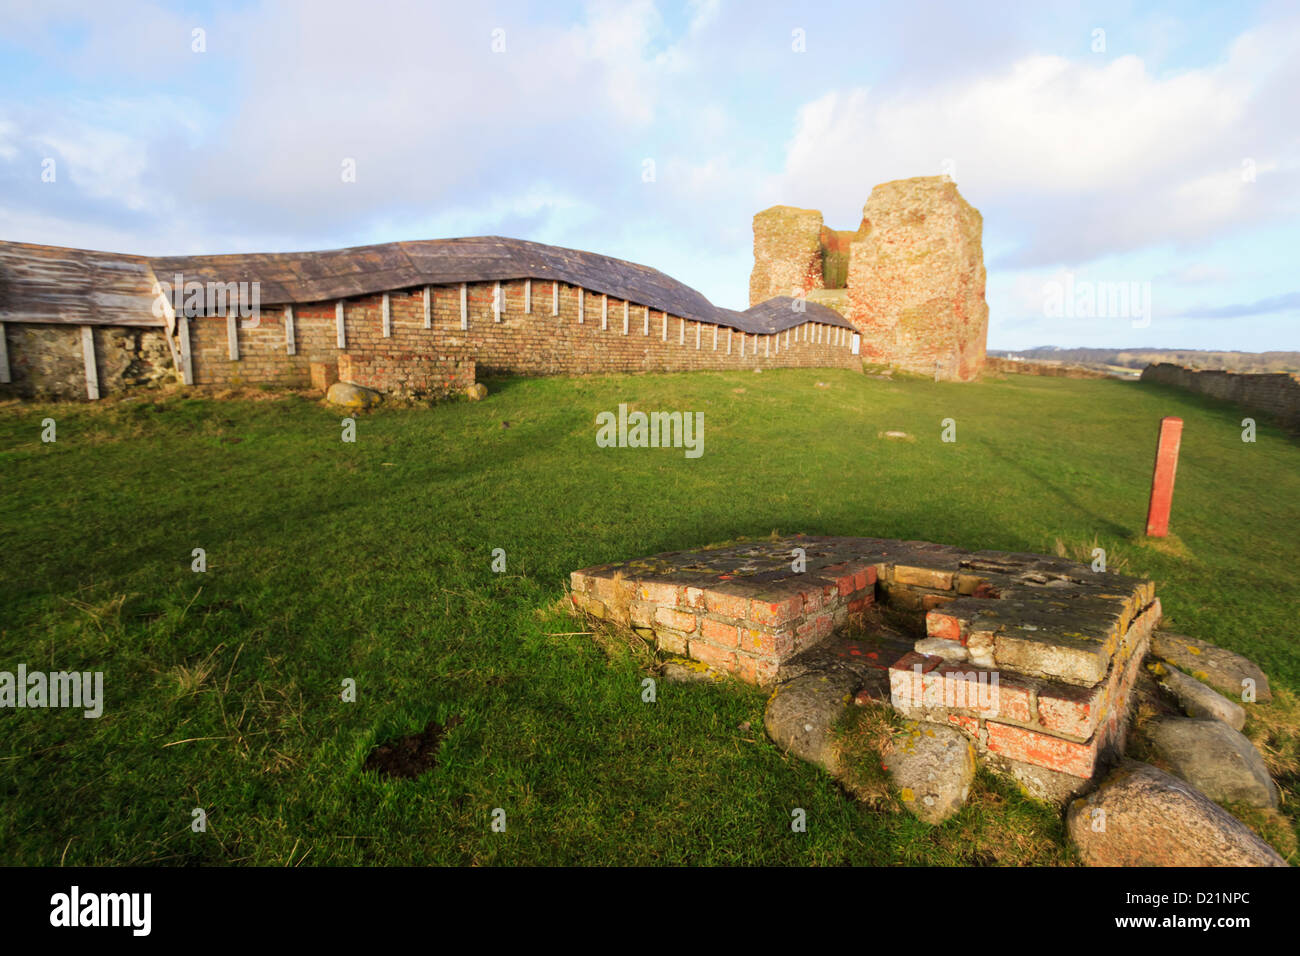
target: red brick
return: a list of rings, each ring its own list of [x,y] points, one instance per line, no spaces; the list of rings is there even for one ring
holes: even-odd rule
[[[963,643],[964,636],[961,620],[954,616],[935,611],[929,611],[926,615],[926,630],[929,637],[947,640],[958,643]]]
[[[739,628],[734,624],[725,623],[712,619],[706,618],[701,621],[701,637],[721,646],[733,648],[737,646]]]
[[[655,621],[675,630],[685,633],[692,633],[696,626],[696,616],[690,613],[679,611],[669,607],[659,607],[655,613]]]
[[[988,750],[1006,757],[1083,778],[1091,777],[1096,762],[1097,750],[1095,743],[1076,743],[1035,731],[990,721],[986,724]]]
[[[723,616],[739,620],[743,620],[748,616],[750,603],[749,598],[725,593],[718,591],[710,590],[705,592],[705,605],[708,611]]]
[[[736,669],[736,654],[699,641],[690,641],[690,656],[710,666],[723,671],[731,672]]]
[[[797,594],[778,602],[771,602],[756,600],[750,602],[750,618],[758,624],[781,624],[794,619],[802,613],[803,605],[802,595]]]
[[[681,587],[674,584],[659,582],[648,581],[639,583],[638,592],[641,599],[660,605],[675,607],[679,602]]]
[[[1103,710],[1103,687],[1085,688],[1056,685],[1042,688],[1038,695],[1038,723],[1048,731],[1084,738],[1091,737]]]
[[[972,737],[978,737],[979,727],[979,719],[973,716],[956,714],[949,714],[948,721]]]
[[[736,661],[736,672],[741,679],[757,684],[769,684],[774,683],[777,677],[779,667],[776,661],[757,658],[746,655],[738,655]]]
[[[796,633],[801,647],[808,647],[830,635],[835,627],[832,615],[822,614],[796,627]]]
[[[836,584],[840,597],[846,597],[858,588],[855,585],[853,574],[848,574],[837,579]]]

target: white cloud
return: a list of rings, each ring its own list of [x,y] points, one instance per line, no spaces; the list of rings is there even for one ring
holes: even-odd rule
[[[1232,227],[1281,215],[1297,207],[1297,124],[1278,121],[1282,103],[1300,115],[1299,70],[1282,56],[1287,31],[1275,30],[1241,36],[1222,63],[1169,75],[1153,75],[1136,55],[1094,62],[1033,54],[985,77],[915,91],[857,88],[833,90],[799,110],[784,171],[768,188],[776,201],[824,209],[828,217],[853,226],[858,209],[873,185],[896,178],[938,174],[949,159],[963,194],[985,213],[986,227],[1016,232],[1022,244],[1012,258],[1023,265],[1078,261],[1158,242],[1198,239]],[[1243,158],[1253,160],[1256,182],[1243,181]]]

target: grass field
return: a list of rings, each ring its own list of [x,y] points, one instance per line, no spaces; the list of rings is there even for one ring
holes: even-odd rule
[[[972,549],[1107,551],[1111,569],[1155,578],[1170,627],[1251,655],[1281,689],[1300,690],[1300,657],[1295,648],[1300,531],[1300,445],[1265,426],[1254,445],[1241,441],[1242,411],[1177,391],[1129,383],[1018,377],[972,385],[879,380],[843,371],[789,371],[496,381],[487,401],[359,413],[354,444],[340,441],[342,414],[302,395],[272,393],[229,402],[183,395],[89,406],[10,404],[0,409],[0,670],[103,670],[108,704],[99,720],[60,710],[0,710],[0,842],[6,864],[1071,864],[1059,814],[984,776],[965,811],[934,829],[889,806],[854,803],[820,770],[782,754],[762,734],[763,693],[750,687],[659,686],[656,703],[642,702],[647,655],[612,635],[594,635],[559,607],[571,569],[775,531],[927,539]],[[642,409],[704,412],[704,456],[692,461],[679,449],[597,449],[594,417],[623,401]],[[1170,543],[1156,548],[1141,541],[1158,418],[1171,413],[1186,419]],[[414,780],[387,779],[361,769],[376,743],[455,716],[463,720],[445,739],[435,769]],[[1284,811],[1295,828],[1297,779],[1289,777]],[[807,810],[807,833],[791,832],[791,809]],[[957,442],[939,441],[943,418],[956,419]],[[880,440],[881,429],[906,429],[915,441]],[[207,811],[207,832],[191,832],[193,808]],[[193,548],[206,549],[207,572],[191,571]],[[506,550],[506,573],[491,572],[492,549]],[[44,418],[56,420],[57,442],[41,443]],[[356,703],[339,700],[346,678],[356,680]],[[505,810],[506,832],[491,829],[493,809]]]

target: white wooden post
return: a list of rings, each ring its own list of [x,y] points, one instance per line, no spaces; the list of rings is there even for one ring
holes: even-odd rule
[[[382,337],[391,337],[391,308],[390,293],[385,292],[382,296],[381,311]]]
[[[427,285],[423,289],[423,327],[427,329],[432,329],[432,316],[433,294],[431,286]]]
[[[88,399],[98,400],[100,395],[94,346],[93,329],[89,326],[81,326],[81,333],[85,379]]]
[[[228,311],[227,316],[228,353],[230,361],[238,361],[240,357],[237,332],[237,310],[233,311]]]
[[[579,324],[585,324],[585,307],[584,290],[582,287],[578,287],[577,291],[578,297],[578,320]]]
[[[727,355],[731,355],[733,347],[733,329],[729,328],[728,330],[727,347]]]
[[[696,341],[695,346],[698,351],[700,349],[701,345],[702,324],[698,320],[696,324],[697,330]]]
[[[601,326],[602,330],[607,330],[608,310],[608,297],[606,294],[602,294],[602,317]]]
[[[181,315],[178,319],[178,328],[180,343],[182,382],[186,385],[193,385],[192,350],[188,321],[188,317]]]
[[[629,332],[629,317],[630,303],[626,300],[624,300],[623,319],[623,334],[626,336]]]
[[[713,337],[712,350],[716,352],[718,345],[718,339],[719,327],[715,324],[713,327]]]
[[[4,323],[0,323],[0,384],[7,384],[11,382],[11,378]]]
[[[531,279],[525,279],[524,296],[524,314],[531,314],[532,310],[531,303]]]
[[[667,312],[662,312],[662,341],[667,341],[668,319]]]
[[[559,294],[558,281],[553,281],[552,300],[552,316],[559,316]]]
[[[468,300],[467,283],[462,282],[460,292],[460,307],[461,329],[468,330]]]
[[[771,341],[771,335],[764,335],[764,354],[766,358],[771,358],[771,353],[770,347]]]
[[[683,316],[679,320],[679,345],[684,345],[684,323],[685,321]]]
[[[746,333],[742,331],[740,335],[740,341],[739,356],[743,359],[745,352],[745,337]]]
[[[502,290],[501,283],[498,279],[494,284],[493,301],[493,309],[494,321],[498,323],[502,321],[503,304],[502,299]]]
[[[295,331],[293,305],[289,304],[284,307],[284,320],[287,355],[296,355]]]
[[[346,347],[345,322],[345,313],[344,300],[341,299],[336,302],[336,329],[337,349],[343,349]]]
[[[644,335],[648,337],[649,333],[649,310],[648,306],[644,306]]]

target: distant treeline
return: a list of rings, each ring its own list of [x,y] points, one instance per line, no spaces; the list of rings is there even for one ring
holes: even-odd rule
[[[1122,349],[1042,347],[1018,351],[989,350],[988,355],[1029,360],[1060,362],[1099,367],[1105,366],[1140,369],[1150,364],[1165,362],[1197,369],[1219,369],[1240,372],[1300,372],[1300,352],[1289,351],[1249,352],[1214,351],[1167,349]]]

